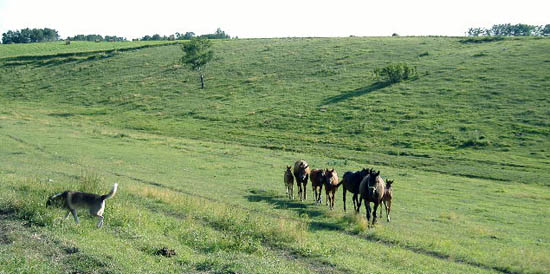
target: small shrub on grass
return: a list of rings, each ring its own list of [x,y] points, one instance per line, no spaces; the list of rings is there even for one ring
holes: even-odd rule
[[[348,227],[350,227],[352,233],[358,234],[367,230],[368,226],[367,219],[363,217],[365,216],[361,214],[348,214],[342,217],[342,221],[348,224]]]
[[[100,194],[106,193],[106,189],[103,188],[103,179],[95,172],[87,170],[82,170],[78,181],[78,190],[73,190],[76,191]]]
[[[405,63],[401,63],[397,64],[392,64],[388,66],[381,68],[377,68],[374,70],[374,74],[378,80],[382,82],[391,84],[406,80],[412,79],[417,77],[416,67],[409,65]]]
[[[472,132],[474,133],[470,133],[469,137],[461,142],[459,145],[459,148],[481,148],[486,147],[490,145],[490,143],[485,136],[481,134],[477,131]]]

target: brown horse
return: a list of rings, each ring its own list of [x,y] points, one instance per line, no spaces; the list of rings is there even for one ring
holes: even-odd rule
[[[386,210],[387,222],[390,222],[391,218],[390,215],[393,193],[392,184],[395,182],[392,180],[387,180],[386,183],[384,195],[382,199],[382,201],[384,205]],[[380,207],[380,215],[382,218],[382,207]]]
[[[355,212],[359,214],[361,204],[359,197],[358,199],[359,193],[359,188],[360,184],[364,177],[365,177],[370,173],[370,169],[364,169],[364,167],[361,171],[353,172],[349,171],[343,174],[343,195],[344,211],[346,211],[346,191],[353,193],[353,199],[352,197]]]
[[[325,171],[321,169],[313,169],[310,174],[310,180],[312,184],[312,189],[314,193],[314,200],[317,204],[321,204],[322,200],[322,196],[321,194],[322,188],[324,183]]]
[[[287,166],[287,168],[284,174],[284,181],[286,189],[286,192],[288,196],[288,198],[293,200],[294,198],[293,190],[294,178],[291,171],[291,166]]]
[[[310,172],[310,170],[309,166],[307,162],[303,160],[300,160],[294,163],[293,173],[296,180],[297,186],[298,184],[298,193],[300,197],[301,202],[302,201],[306,200],[307,196],[306,191],[306,187]]]
[[[360,191],[361,199],[364,200],[366,211],[366,217],[368,222],[370,222],[371,209],[370,204],[371,202],[374,203],[373,220],[372,225],[376,224],[377,212],[378,207],[382,201],[385,191],[385,184],[384,180],[380,176],[380,171],[377,172],[371,171],[362,181],[360,185]]]
[[[326,194],[326,199],[331,210],[334,208],[335,198],[335,194],[338,188],[342,183],[343,182],[338,182],[338,177],[337,172],[333,169],[330,170],[326,169],[325,172],[324,182]]]

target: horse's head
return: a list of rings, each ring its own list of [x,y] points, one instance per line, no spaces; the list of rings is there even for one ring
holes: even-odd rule
[[[360,172],[360,174],[359,172],[361,178],[363,178],[367,176],[370,172],[370,170],[365,168],[363,168]]]
[[[338,179],[337,172],[333,169],[326,169],[325,172],[325,184],[331,185],[335,186],[338,185]]]
[[[296,176],[297,174],[297,180],[298,178],[303,181],[307,180],[307,176],[309,175],[309,166],[306,161],[301,161],[298,165],[298,170],[294,170]]]
[[[387,180],[386,183],[386,189],[390,189],[392,185],[394,182],[393,180]]]
[[[370,180],[374,180],[380,175],[380,171],[376,171],[373,169],[372,168],[369,172],[369,176]]]

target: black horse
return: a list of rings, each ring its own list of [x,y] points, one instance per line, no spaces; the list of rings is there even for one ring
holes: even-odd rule
[[[343,195],[344,211],[346,211],[346,191],[350,191],[353,195],[353,199],[354,209],[359,214],[361,204],[361,200],[358,198],[359,194],[359,188],[360,184],[364,177],[365,177],[370,173],[370,169],[363,168],[362,170],[355,172],[348,171],[344,173],[343,178]]]

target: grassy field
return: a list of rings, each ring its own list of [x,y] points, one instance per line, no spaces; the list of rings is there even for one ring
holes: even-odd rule
[[[331,38],[261,39],[214,41],[215,59],[206,69],[206,89],[200,91],[198,75],[177,63],[182,51],[175,45],[105,53],[97,52],[76,57],[48,49],[34,60],[23,46],[0,61],[0,272],[56,273],[61,272],[139,272],[290,273],[328,272],[397,273],[459,272],[470,273],[546,273],[550,271],[550,164],[550,76],[550,39],[511,39],[482,43],[468,43],[458,38],[404,37],[396,38]],[[363,216],[343,212],[340,189],[334,212],[312,203],[310,189],[305,203],[285,199],[282,179],[285,166],[304,158],[315,168],[334,167],[340,176],[346,171],[369,167],[380,169],[384,178],[395,179],[395,199],[391,224],[382,219],[376,227],[368,230]],[[104,228],[95,229],[96,220],[81,214],[81,224],[76,226],[71,219],[63,220],[64,211],[43,207],[49,195],[67,189],[105,193],[119,181],[119,193],[107,203]],[[417,67],[419,78],[389,86],[375,81],[372,69],[401,61]],[[176,252],[174,257],[158,256],[157,251],[165,247]],[[0,55],[4,54],[7,45],[0,45]]]

